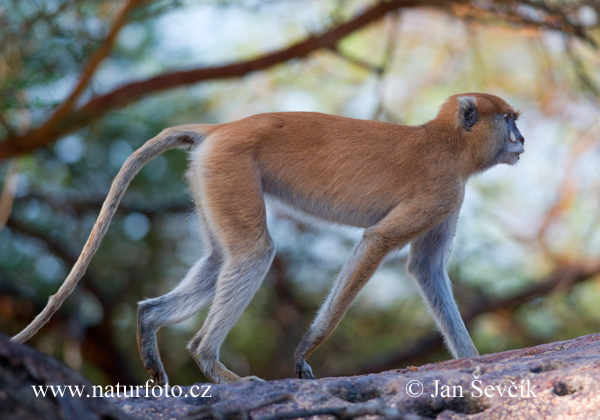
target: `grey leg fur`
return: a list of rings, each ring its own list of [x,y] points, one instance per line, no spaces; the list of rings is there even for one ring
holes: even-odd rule
[[[412,242],[408,268],[409,272],[415,277],[423,298],[443,335],[448,347],[455,358],[470,357],[478,354],[463,321],[453,296],[451,283],[445,268],[445,263],[450,252],[459,212],[455,212],[424,235]]]
[[[215,298],[210,311],[201,330],[189,343],[188,349],[199,367],[208,378],[217,383],[225,383],[238,381],[261,380],[253,376],[242,378],[229,370],[220,362],[218,357],[220,348],[227,335],[251,300],[261,284],[274,258],[275,248],[270,241],[266,246],[253,254],[242,257],[228,256],[217,283]]]
[[[223,253],[214,236],[207,227],[201,206],[197,206],[197,211],[199,218],[201,235],[208,255],[197,262],[189,271],[177,287],[170,292],[160,297],[145,300],[138,303],[138,310],[137,341],[141,359],[155,384],[164,386],[168,381],[160,356],[157,344],[156,332],[163,326],[182,322],[211,303],[215,294],[215,285],[220,271],[223,265]]]
[[[162,386],[169,382],[161,361],[157,345],[156,332],[163,326],[177,323],[183,321],[211,303],[215,293],[215,285],[222,263],[222,257],[214,251],[211,255],[198,261],[176,288],[167,294],[157,298],[149,299],[139,302],[138,311],[138,332],[137,336],[139,352],[145,367],[157,385]]]
[[[343,268],[328,297],[320,309],[313,323],[302,339],[295,352],[294,358],[296,375],[300,378],[309,379],[314,379],[313,372],[306,360],[315,349],[325,341],[339,323],[356,296],[377,268],[385,255],[387,249],[381,246],[373,237],[365,236],[357,246]]]

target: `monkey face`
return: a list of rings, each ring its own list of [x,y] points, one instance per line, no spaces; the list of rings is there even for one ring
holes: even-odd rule
[[[524,151],[524,144],[525,140],[517,126],[516,121],[518,117],[518,114],[505,114],[503,117],[506,127],[506,137],[505,144],[506,144],[504,156],[506,158],[501,162],[513,165],[517,163],[521,155]]]
[[[495,131],[499,134],[501,145],[496,155],[495,163],[503,163],[511,165],[515,165],[519,160],[521,155],[524,151],[524,144],[525,140],[517,126],[516,121],[519,115],[515,113],[499,115],[495,116],[495,124],[497,128]]]

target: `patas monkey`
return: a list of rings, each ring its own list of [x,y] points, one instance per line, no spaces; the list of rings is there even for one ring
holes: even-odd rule
[[[66,280],[45,308],[27,328],[12,339],[17,342],[25,342],[42,327],[72,291],[98,248],[127,186],[144,164],[168,149],[181,148],[190,150],[191,154],[187,178],[196,204],[207,256],[197,262],[177,287],[167,295],[139,302],[137,339],[142,362],[156,383],[162,385],[168,382],[157,348],[156,332],[162,326],[183,321],[213,302],[202,328],[189,343],[188,349],[204,374],[215,383],[256,380],[255,376],[240,378],[219,362],[219,350],[225,338],[259,287],[274,257],[275,248],[267,230],[264,195],[272,196],[298,210],[331,222],[366,228],[363,235],[295,353],[295,372],[299,378],[315,378],[306,359],[333,331],[358,293],[390,251],[412,242],[408,270],[415,278],[425,301],[454,357],[470,357],[478,354],[458,311],[445,267],[468,177],[500,163],[515,164],[524,150],[524,139],[516,125],[518,113],[499,97],[478,93],[451,96],[442,106],[436,118],[420,126],[408,126],[305,112],[260,114],[231,123],[214,125],[185,125],[166,129],[131,155],[117,175],[82,253]]]

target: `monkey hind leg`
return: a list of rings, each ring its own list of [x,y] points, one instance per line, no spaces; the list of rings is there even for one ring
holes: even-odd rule
[[[188,318],[210,304],[215,294],[215,284],[223,262],[221,253],[213,248],[211,254],[197,262],[175,289],[163,296],[139,302],[138,311],[137,338],[139,352],[144,366],[149,373],[155,384],[162,386],[169,382],[162,364],[157,344],[156,332],[163,326],[181,322]]]
[[[188,178],[191,184],[197,186],[207,222],[222,248],[225,259],[216,284],[215,297],[202,329],[194,336],[188,345],[190,353],[207,378],[216,383],[223,383],[259,379],[255,377],[241,378],[219,362],[219,350],[227,335],[243,312],[258,289],[270,266],[274,257],[275,249],[267,229],[265,203],[261,183],[262,181],[253,156],[247,155],[238,149],[218,147],[218,138],[212,142],[208,141],[198,160],[192,163]]]
[[[225,383],[241,381],[261,380],[253,376],[242,378],[229,370],[219,361],[219,350],[228,333],[237,321],[257,291],[271,264],[275,253],[275,249],[270,240],[253,253],[242,258],[228,257],[217,282],[216,294],[211,309],[201,330],[189,343],[188,348],[192,356],[207,378],[216,383]]]
[[[211,303],[215,294],[215,285],[224,261],[222,249],[213,233],[207,224],[198,187],[190,181],[191,191],[195,201],[200,235],[206,255],[193,266],[174,290],[160,297],[144,300],[138,303],[137,341],[140,356],[145,367],[156,385],[164,386],[168,381],[159,353],[156,334],[162,326],[175,324],[184,321]]]

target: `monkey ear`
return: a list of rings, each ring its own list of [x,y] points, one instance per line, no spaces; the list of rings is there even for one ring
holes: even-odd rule
[[[476,105],[476,98],[469,96],[462,96],[458,98],[459,102],[458,115],[459,120],[461,124],[465,130],[470,131],[473,126],[478,122],[480,117],[479,112]]]

